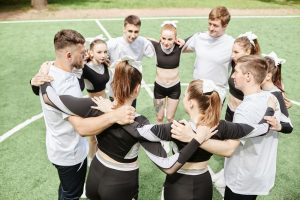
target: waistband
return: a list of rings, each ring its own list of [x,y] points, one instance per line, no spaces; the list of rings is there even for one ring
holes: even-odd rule
[[[200,175],[206,173],[208,170],[208,168],[204,168],[202,169],[180,169],[176,172],[178,173],[188,175]]]
[[[102,157],[100,153],[99,154],[97,150],[96,155],[96,157],[99,161],[100,162],[106,167],[117,170],[122,171],[130,171],[135,170],[139,168],[138,162],[137,161],[130,163],[117,163],[111,162],[107,160],[103,157]]]

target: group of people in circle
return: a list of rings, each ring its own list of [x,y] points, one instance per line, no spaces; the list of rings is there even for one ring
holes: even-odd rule
[[[208,20],[208,31],[196,33],[184,40],[177,38],[177,24],[173,21],[165,21],[161,26],[161,35],[158,41],[140,36],[141,21],[138,16],[132,15],[125,17],[122,36],[105,41],[99,37],[90,41],[89,50],[85,49],[86,39],[75,30],[60,30],[54,37],[55,61],[44,63],[37,74],[30,81],[34,93],[40,96],[46,127],[46,147],[49,160],[56,167],[60,181],[58,192],[58,199],[79,199],[82,194],[87,170],[87,156],[92,159],[88,172],[86,183],[86,195],[90,200],[138,199],[139,185],[138,151],[142,146],[149,159],[160,169],[167,174],[163,187],[162,199],[178,200],[187,199],[212,199],[212,179],[208,169],[208,161],[213,154],[226,157],[224,167],[225,185],[225,199],[256,199],[257,195],[267,195],[273,186],[275,181],[278,132],[291,133],[293,129],[287,110],[291,105],[284,95],[284,88],[281,79],[281,65],[286,61],[280,58],[273,52],[262,57],[256,34],[249,32],[242,34],[235,39],[225,33],[230,20],[230,14],[226,7],[221,6],[211,9]],[[142,60],[144,56],[156,58],[156,74],[154,86],[154,105],[156,112],[156,123],[151,124],[145,116],[137,113],[135,108],[143,79]],[[179,75],[180,57],[182,52],[195,52],[196,56],[194,67],[193,78],[183,95],[182,104],[190,119],[177,121],[174,118],[181,94],[181,88]],[[221,111],[226,95],[229,82],[229,93],[225,119],[221,120]],[[172,143],[171,155],[161,144],[166,141]],[[82,96],[83,88],[87,88],[88,98]],[[90,145],[86,140],[85,136],[90,136]]]

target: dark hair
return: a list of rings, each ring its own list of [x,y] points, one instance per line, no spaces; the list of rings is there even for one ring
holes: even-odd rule
[[[114,93],[114,98],[116,99],[118,104],[117,107],[123,105],[126,99],[129,98],[138,84],[141,84],[142,76],[141,72],[129,64],[128,61],[120,61],[116,66],[112,84],[112,88]]]
[[[188,100],[195,99],[198,105],[198,108],[203,116],[197,124],[201,124],[206,125],[210,127],[214,127],[215,126],[219,123],[221,112],[221,101],[218,93],[215,91],[208,93],[203,93],[203,80],[194,80],[190,82],[187,90],[188,94]]]
[[[241,57],[237,60],[237,64],[240,64],[241,69],[243,73],[247,73],[250,72],[253,76],[256,83],[261,84],[265,78],[267,73],[268,65],[266,60],[260,56],[256,55],[247,55]]]
[[[212,20],[220,20],[223,27],[229,23],[230,22],[230,18],[231,18],[230,14],[226,7],[222,6],[218,6],[220,7],[216,7],[211,10],[209,14],[209,19]]]
[[[62,30],[61,30],[55,34],[54,41],[55,50],[58,50],[63,49],[67,47],[75,45],[80,44],[84,45],[85,41],[84,37],[78,32],[74,30],[64,29]]]
[[[272,80],[273,84],[277,87],[283,92],[284,92],[282,84],[281,73],[281,64],[278,64],[276,67],[275,61],[271,58],[267,56],[265,56],[265,58],[268,64],[268,67],[267,72],[272,74]]]
[[[243,37],[239,37],[235,39],[234,43],[237,43],[246,51],[250,50],[250,55],[260,55],[261,51],[260,50],[260,46],[257,39],[255,39],[253,40],[254,44],[254,46],[246,36],[241,36]]]
[[[127,24],[131,24],[137,26],[141,26],[141,21],[139,17],[135,15],[131,15],[127,16],[124,20],[124,28]]]

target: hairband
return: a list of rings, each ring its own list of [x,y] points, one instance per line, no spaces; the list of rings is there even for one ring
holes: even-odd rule
[[[178,21],[174,20],[166,20],[168,21],[163,21],[162,25],[161,23],[161,27],[162,27],[167,24],[169,24],[176,28],[177,28],[176,23],[178,23]]]
[[[215,83],[211,80],[205,79],[199,79],[202,80],[203,84],[202,84],[203,86],[202,91],[203,89],[202,93],[205,94],[210,93],[214,91],[217,91],[217,87]]]
[[[275,63],[276,66],[280,65],[278,64],[283,64],[287,61],[286,60],[278,57],[276,53],[272,51],[271,53],[267,54],[262,54],[262,56],[271,58]]]
[[[86,42],[85,46],[86,45],[89,46],[92,42],[98,39],[105,41],[106,41],[106,38],[102,35],[104,34],[100,34],[94,37],[85,38]]]
[[[257,37],[254,33],[250,32],[245,32],[247,33],[241,34],[239,35],[238,38],[243,37],[247,37],[247,38],[254,47],[255,45],[254,40],[258,38]]]
[[[137,61],[132,58],[132,57],[125,55],[127,56],[123,56],[119,61],[120,62],[115,62],[118,63],[123,61],[127,61],[129,65],[130,65],[134,68],[137,69],[141,74],[142,72],[142,66],[140,61]]]

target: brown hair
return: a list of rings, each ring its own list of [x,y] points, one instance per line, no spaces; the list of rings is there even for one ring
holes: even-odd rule
[[[251,43],[249,39],[245,36],[241,36],[243,37],[239,37],[235,39],[234,43],[239,44],[239,46],[241,46],[245,51],[249,51],[250,49],[250,55],[260,55],[261,51],[260,50],[260,46],[257,39],[255,39],[253,40],[254,44],[255,45],[251,44]]]
[[[222,6],[218,6],[220,7],[216,7],[211,10],[209,14],[209,19],[212,20],[220,20],[223,27],[229,23],[231,17],[229,12],[226,7]]]
[[[271,58],[267,56],[265,56],[265,58],[268,64],[268,67],[267,72],[272,74],[272,80],[273,84],[277,87],[283,92],[284,92],[282,84],[281,73],[281,64],[278,64],[278,66],[276,66],[275,61]]]
[[[115,106],[120,106],[124,104],[126,99],[128,99],[138,84],[141,84],[142,76],[141,72],[135,68],[133,67],[126,60],[118,63],[115,68],[115,71],[112,84],[112,88],[114,93],[114,97],[116,100],[118,104]]]
[[[261,84],[265,78],[267,73],[268,65],[266,60],[260,56],[256,55],[247,55],[241,57],[237,60],[237,64],[240,64],[241,69],[244,74],[249,72],[250,73],[252,74],[256,83]]]
[[[177,31],[176,27],[175,27],[171,24],[164,24],[161,29],[161,34],[164,30],[168,30],[171,31],[175,33],[175,38],[177,35]]]
[[[135,15],[131,15],[127,16],[124,20],[124,28],[127,24],[131,24],[137,26],[141,27],[139,26],[141,26],[141,21],[139,17]]]
[[[84,45],[85,41],[84,37],[78,32],[74,30],[62,29],[64,30],[61,30],[55,34],[54,41],[55,50],[58,50],[63,49],[67,47],[75,45],[80,44]]]
[[[216,126],[219,122],[221,113],[221,101],[219,95],[216,91],[214,91],[207,93],[203,93],[203,80],[194,80],[190,82],[190,83],[187,90],[188,94],[188,100],[195,99],[198,105],[198,108],[203,116],[197,124],[202,124],[207,126],[212,127]]]

